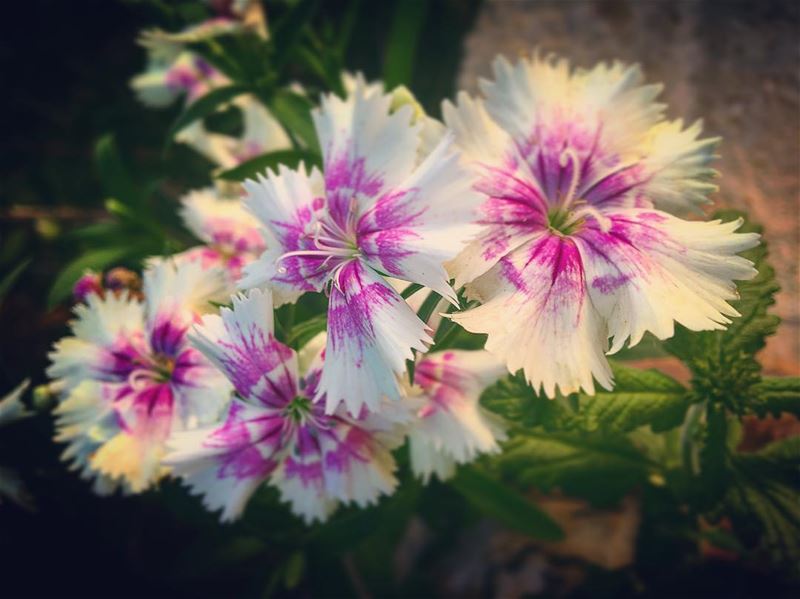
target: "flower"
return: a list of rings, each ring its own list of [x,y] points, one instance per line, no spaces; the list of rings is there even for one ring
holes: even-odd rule
[[[229,399],[230,389],[224,376],[187,342],[186,332],[200,314],[211,308],[210,299],[219,298],[225,282],[220,271],[203,270],[199,265],[190,263],[177,266],[167,260],[153,265],[144,275],[144,303],[127,294],[89,294],[75,309],[77,319],[71,324],[73,335],[58,342],[50,356],[52,361],[48,374],[62,390],[63,399],[57,408],[57,440],[69,442],[63,458],[70,460],[89,477],[97,477],[99,490],[111,490],[120,483],[130,492],[141,492],[166,473],[161,463],[165,440],[173,430],[187,429],[215,420]]]
[[[197,261],[204,268],[223,268],[231,289],[239,277],[243,266],[258,257],[265,248],[258,226],[258,222],[250,213],[246,211],[240,198],[223,198],[215,188],[207,188],[191,192],[182,199],[181,216],[186,226],[204,245],[194,247],[174,256],[177,260]]]
[[[232,105],[238,108],[242,114],[243,130],[240,138],[208,131],[201,121],[196,121],[177,133],[175,139],[188,145],[203,155],[222,169],[230,169],[250,159],[263,154],[291,148],[291,141],[283,128],[264,106],[254,96],[246,95],[233,100]]]
[[[411,400],[419,404],[416,421],[411,425],[409,432],[410,453],[412,470],[427,483],[432,474],[443,480],[453,476],[456,464],[472,462],[480,453],[499,453],[498,441],[506,440],[505,427],[500,418],[477,404],[481,393],[505,374],[506,368],[486,351],[447,350],[442,352],[427,355],[416,366],[414,379],[418,389]]]
[[[397,400],[401,394],[396,375],[404,371],[406,360],[413,358],[412,349],[424,352],[431,339],[424,325],[382,275],[422,284],[453,302],[457,301],[442,263],[455,256],[473,232],[474,209],[480,201],[447,137],[418,165],[421,125],[412,123],[413,109],[408,103],[390,113],[391,96],[365,90],[361,83],[346,100],[327,95],[313,115],[324,158],[324,175],[317,170],[281,168],[244,184],[247,192],[246,205],[261,222],[268,250],[256,261],[245,267],[240,287],[271,286],[278,304],[296,300],[302,293],[326,290],[329,295],[327,352],[317,397],[326,396],[328,414],[344,400],[352,414],[357,415],[364,405],[376,410],[384,395]]]
[[[489,197],[482,208],[483,232],[448,266],[456,276],[456,287],[467,282],[469,295],[483,304],[452,317],[468,331],[488,334],[486,349],[501,358],[512,372],[522,368],[529,382],[550,396],[579,390],[594,393],[593,376],[604,388],[612,387],[612,375],[604,353],[612,336],[611,353],[619,350],[628,338],[634,346],[648,330],[661,340],[673,335],[675,321],[693,330],[722,329],[737,312],[726,302],[737,297],[734,280],[751,278],[755,273],[751,263],[735,254],[758,244],[757,234],[734,234],[741,222],[689,222],[670,215],[659,208],[680,209],[698,204],[713,187],[707,180],[714,173],[708,166],[717,140],[699,138],[700,124],[683,130],[681,122],[663,121],[663,105],[653,102],[661,87],[643,84],[639,68],[617,64],[572,73],[566,61],[536,56],[512,66],[502,57],[494,63],[495,81],[482,83],[487,103],[460,94],[457,106],[444,105],[445,120],[478,178],[476,188]]]
[[[390,451],[403,439],[396,431],[401,418],[365,413],[353,418],[341,409],[329,415],[324,412],[324,401],[314,401],[320,379],[323,359],[324,336],[311,341],[299,355],[273,337],[272,299],[269,292],[253,289],[246,295],[234,296],[232,309],[223,308],[220,315],[207,315],[192,335],[192,343],[225,373],[239,396],[233,400],[223,421],[197,430],[175,433],[169,441],[171,451],[166,459],[176,476],[181,476],[194,492],[204,495],[204,503],[211,510],[222,509],[222,521],[228,521],[240,516],[248,499],[265,480],[278,488],[284,501],[307,522],[326,519],[339,503],[354,503],[364,506],[393,491],[397,482],[394,476],[395,464]]]

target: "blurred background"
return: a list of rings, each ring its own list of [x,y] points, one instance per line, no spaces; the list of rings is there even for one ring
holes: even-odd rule
[[[648,81],[662,81],[670,118],[704,119],[706,134],[722,136],[718,205],[743,209],[763,225],[780,285],[775,311],[784,321],[761,356],[767,373],[800,375],[800,279],[800,3],[795,0],[597,0],[527,1],[433,0],[421,4],[416,15],[424,20],[413,57],[413,90],[426,108],[438,117],[440,101],[461,88],[474,92],[498,52],[513,57],[537,47],[566,56],[581,67],[612,59],[641,63]],[[179,238],[185,235],[174,216],[178,196],[207,182],[208,163],[178,145],[164,153],[164,134],[180,110],[151,111],[136,102],[127,82],[145,66],[145,54],[134,42],[140,30],[158,23],[157,2],[94,0],[26,0],[3,7],[6,25],[0,45],[3,78],[0,177],[0,280],[14,280],[0,294],[0,395],[28,377],[41,384],[49,346],[66,331],[69,307],[52,294],[54,279],[88,242],[74,231],[105,220],[106,187],[96,168],[98,139],[112,139],[134,180],[154,186],[152,213]],[[356,574],[306,556],[303,584],[273,585],[276,564],[288,572],[291,556],[276,554],[250,533],[253,523],[224,528],[179,489],[171,489],[169,502],[153,492],[137,499],[98,499],[59,462],[49,416],[41,414],[0,432],[0,466],[16,469],[29,491],[28,505],[0,504],[0,595],[230,596],[364,594]],[[792,589],[766,572],[741,570],[734,561],[721,559],[674,571],[650,563],[646,588],[630,570],[640,540],[638,511],[627,501],[606,514],[586,513],[581,503],[553,505],[577,531],[560,551],[556,582],[546,554],[527,542],[483,523],[472,527],[418,572],[405,571],[418,538],[412,530],[399,553],[388,557],[393,575],[424,579],[404,588],[456,596],[520,596],[555,591],[576,596],[634,594],[637,589],[670,597],[694,588],[698,595],[790,596]],[[415,1],[362,2],[346,58],[348,68],[379,78],[398,5]],[[340,19],[349,2],[325,0],[316,17],[321,22]],[[669,357],[644,360],[685,379],[687,375]],[[129,242],[152,254],[163,249],[134,234]],[[775,422],[773,426],[798,433],[797,420]]]

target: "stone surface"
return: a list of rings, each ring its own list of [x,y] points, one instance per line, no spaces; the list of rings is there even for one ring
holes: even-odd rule
[[[768,374],[800,374],[800,311],[798,261],[800,254],[800,3],[795,0],[773,0],[761,2],[628,0],[498,1],[486,1],[466,44],[459,87],[476,93],[478,77],[489,77],[491,60],[500,52],[510,58],[529,53],[534,47],[568,57],[577,65],[587,67],[599,61],[618,59],[641,64],[648,80],[665,83],[662,99],[668,103],[669,118],[704,119],[706,135],[723,137],[717,168],[722,172],[719,192],[714,195],[715,205],[747,210],[753,219],[763,224],[782,289],[774,311],[784,319],[782,325],[761,356]]]

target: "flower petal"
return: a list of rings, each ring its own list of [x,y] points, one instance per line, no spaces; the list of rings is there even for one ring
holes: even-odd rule
[[[295,171],[280,165],[277,174],[268,170],[266,177],[260,175],[257,181],[247,180],[244,184],[247,195],[245,206],[260,222],[267,249],[257,261],[245,267],[239,286],[244,289],[268,284],[273,291],[276,305],[294,301],[305,292],[320,291],[328,273],[322,266],[324,258],[301,256],[281,257],[287,252],[316,249],[313,240],[316,220],[314,213],[324,206],[324,192],[322,176],[315,167],[308,174],[303,164]]]
[[[430,336],[425,332],[426,326],[417,317],[402,298],[380,277],[356,259],[342,266],[337,282],[331,287],[328,317],[328,339],[322,376],[316,398],[326,397],[326,413],[332,413],[343,400],[351,414],[358,415],[363,406],[376,410],[384,396],[398,400],[401,392],[396,377],[405,370],[405,361],[414,357],[411,350],[426,351],[425,343],[432,343]]]
[[[355,201],[359,213],[368,208],[382,193],[396,188],[408,177],[415,165],[417,149],[420,143],[420,125],[412,125],[413,108],[406,104],[391,114],[392,97],[365,86],[362,81],[357,81],[355,89],[345,100],[333,94],[323,95],[320,107],[312,112],[324,159],[325,187],[328,209],[335,222],[345,228],[351,209],[351,203]]]
[[[270,292],[254,289],[246,293],[232,297],[232,309],[222,308],[219,315],[206,315],[190,336],[191,343],[197,348],[226,374],[240,395],[256,398],[266,405],[280,406],[293,399],[297,393],[297,361],[295,353],[288,347],[277,341],[273,335],[273,306]]]
[[[727,223],[685,221],[655,210],[628,209],[604,214],[612,225],[605,231],[594,219],[588,219],[585,228],[576,234],[576,243],[586,268],[588,288],[592,302],[600,314],[608,323],[609,332],[613,339],[612,353],[619,350],[628,338],[634,346],[648,330],[661,339],[670,338],[674,332],[674,322],[678,322],[692,330],[723,329],[737,313],[727,302],[738,297],[733,280],[749,279],[756,274],[751,262],[735,254],[757,245],[759,236],[755,234],[738,234],[734,232],[741,224],[741,220]]]
[[[361,217],[358,223],[358,244],[367,262],[378,270],[409,281],[422,284],[454,302],[456,297],[449,283],[443,263],[454,257],[477,231],[475,224],[477,209],[483,198],[471,189],[471,178],[459,164],[458,155],[452,151],[452,137],[444,139],[412,175],[397,188],[382,196]]]
[[[512,374],[522,367],[526,378],[535,389],[543,388],[548,396],[555,397],[557,387],[563,395],[583,389],[590,394],[594,392],[593,375],[605,389],[611,386],[611,372],[603,353],[608,343],[602,322],[588,298],[583,268],[578,250],[571,239],[545,232],[533,241],[519,248],[501,260],[488,272],[474,281],[467,289],[484,304],[451,317],[470,332],[489,334],[485,348],[503,361]]]

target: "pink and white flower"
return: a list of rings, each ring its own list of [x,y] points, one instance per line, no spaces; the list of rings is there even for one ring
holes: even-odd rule
[[[329,414],[344,400],[353,415],[359,414],[364,405],[375,411],[384,396],[394,399],[401,397],[397,375],[403,372],[413,349],[424,352],[431,340],[426,327],[382,275],[422,284],[453,302],[457,301],[442,263],[454,257],[473,232],[474,209],[480,201],[447,137],[418,165],[421,124],[412,124],[413,110],[408,103],[391,112],[392,97],[375,90],[367,92],[360,83],[346,100],[327,95],[313,115],[324,158],[324,175],[317,170],[281,168],[244,184],[248,195],[246,205],[261,222],[267,249],[258,261],[246,266],[241,288],[268,285],[273,289],[277,304],[294,301],[305,292],[327,291],[329,296],[327,353],[317,397],[325,396]]]
[[[175,256],[177,260],[196,261],[205,268],[220,268],[224,270],[230,287],[233,288],[244,266],[258,257],[265,249],[257,220],[245,210],[241,198],[223,198],[215,188],[207,188],[191,192],[181,199],[182,206],[180,212],[185,225],[204,245],[191,248]]]
[[[283,500],[290,503],[292,511],[308,522],[326,519],[339,503],[354,503],[362,507],[393,491],[397,482],[394,475],[395,463],[390,451],[403,440],[398,428],[399,418],[362,412],[358,417],[352,417],[342,409],[326,415],[323,400],[315,401],[323,368],[324,336],[313,340],[298,355],[290,348],[277,341],[273,334],[272,298],[269,292],[253,289],[246,295],[234,296],[232,309],[222,308],[221,314],[205,316],[192,336],[193,344],[225,373],[238,393],[222,422],[192,431],[176,433],[169,442],[171,452],[166,459],[176,476],[182,477],[195,492],[204,496],[204,503],[211,510],[222,509],[222,521],[238,518],[255,489],[267,481],[279,489]]]
[[[512,372],[522,368],[528,381],[551,397],[557,392],[594,391],[593,376],[604,388],[612,388],[612,376],[605,356],[610,336],[612,354],[628,340],[634,346],[648,330],[661,340],[673,335],[675,321],[693,330],[722,329],[737,313],[727,302],[738,297],[734,280],[748,279],[756,273],[751,263],[735,254],[758,244],[757,234],[735,234],[740,222],[688,222],[660,210],[689,208],[705,200],[714,171],[709,168],[717,139],[698,139],[700,124],[684,129],[681,123],[663,120],[663,105],[653,102],[661,86],[643,84],[638,67],[600,65],[589,71],[571,71],[566,61],[535,56],[512,65],[500,57],[494,64],[495,80],[482,82],[486,102],[460,94],[457,106],[444,105],[445,120],[478,178],[476,188],[489,197],[482,208],[483,232],[449,267],[456,276],[456,287],[467,282],[469,294],[483,305],[452,317],[469,331],[488,334],[486,349],[501,358]]]
[[[161,463],[165,441],[172,431],[192,428],[215,420],[229,400],[231,390],[224,376],[188,343],[186,332],[201,314],[212,308],[208,300],[219,299],[224,286],[222,272],[202,269],[200,265],[189,263],[177,267],[171,262],[163,261],[153,265],[144,275],[145,302],[140,302],[125,294],[89,294],[75,310],[77,318],[72,324],[73,335],[58,342],[50,356],[52,361],[48,373],[63,391],[63,400],[56,410],[58,416],[57,439],[70,442],[64,456],[87,474],[99,477],[101,488],[109,488],[109,481],[122,485],[130,492],[142,491],[158,480],[166,471]]]
[[[231,103],[241,111],[243,128],[241,136],[237,137],[208,131],[202,121],[196,121],[177,133],[175,137],[176,141],[187,144],[222,169],[229,169],[262,154],[291,148],[291,141],[284,129],[265,107],[254,96],[246,95],[238,98]]]
[[[506,439],[505,426],[500,418],[479,405],[478,401],[483,391],[507,373],[504,365],[486,351],[448,350],[427,355],[416,365],[414,389],[410,401],[418,405],[415,422],[409,428],[410,453],[412,470],[427,483],[433,474],[443,481],[454,474],[456,465],[471,462],[480,455],[500,452],[498,442]]]

